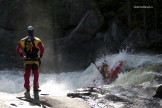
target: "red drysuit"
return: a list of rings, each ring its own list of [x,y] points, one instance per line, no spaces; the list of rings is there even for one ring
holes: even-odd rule
[[[39,77],[39,71],[40,61],[40,57],[41,59],[44,53],[44,46],[40,39],[36,37],[34,37],[34,39],[29,41],[28,36],[20,40],[16,48],[16,52],[25,60],[24,63],[25,72],[24,73],[24,86],[26,90],[30,90],[30,78],[31,70],[34,76],[33,84],[33,88],[34,90],[38,90],[39,86],[39,81],[38,83]]]

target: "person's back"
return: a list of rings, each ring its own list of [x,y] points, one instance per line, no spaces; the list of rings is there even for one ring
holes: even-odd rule
[[[25,55],[26,58],[24,59],[28,59],[32,60],[38,58],[39,58],[38,53],[39,49],[41,53],[42,53],[42,50],[43,48],[41,40],[37,37],[35,37],[32,39],[28,36],[26,36],[26,37],[20,40],[20,44],[23,49],[24,49]],[[42,54],[40,54],[40,58],[42,55]]]
[[[30,78],[31,70],[34,75],[33,87],[34,91],[38,91],[39,85],[38,81],[39,77],[39,69],[41,61],[40,59],[43,57],[44,51],[44,46],[40,39],[34,36],[34,30],[32,26],[29,26],[28,29],[28,36],[25,36],[27,37],[21,39],[18,44],[16,48],[16,50],[20,57],[21,56],[24,60],[24,66],[25,70],[24,75],[24,86],[27,92],[31,91],[30,90]]]

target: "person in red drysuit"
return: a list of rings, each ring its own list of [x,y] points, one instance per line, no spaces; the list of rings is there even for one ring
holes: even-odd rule
[[[103,64],[97,67],[99,71],[102,75],[103,76],[103,80],[106,82],[110,79],[111,75],[111,70],[110,70],[108,65],[105,61],[102,63]]]
[[[34,28],[32,26],[28,26],[28,35],[24,38],[21,39],[18,44],[16,48],[16,51],[19,55],[21,57],[24,59],[24,66],[25,70],[24,75],[24,87],[26,90],[26,92],[30,92],[30,78],[31,70],[34,75],[33,86],[33,90],[35,91],[39,91],[39,80],[38,82],[39,78],[39,68],[41,63],[40,59],[43,57],[44,51],[44,45],[40,39],[34,36]]]

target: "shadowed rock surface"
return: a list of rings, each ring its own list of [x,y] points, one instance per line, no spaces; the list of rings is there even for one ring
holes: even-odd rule
[[[82,100],[76,99],[71,98],[62,96],[52,96],[48,95],[46,96],[40,95],[40,96],[39,100],[31,98],[29,99],[30,98],[25,98],[23,94],[24,93],[14,94],[1,93],[3,92],[0,93],[2,97],[0,99],[0,107],[3,108],[3,107],[6,108],[10,108],[14,107],[21,108],[37,108],[41,107],[46,108],[50,107],[51,108],[90,108],[90,107],[86,102]]]

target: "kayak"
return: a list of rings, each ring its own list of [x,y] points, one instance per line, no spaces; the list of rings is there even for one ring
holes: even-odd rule
[[[114,80],[116,77],[118,73],[121,68],[122,64],[123,66],[123,61],[119,61],[115,67],[115,68],[111,70],[111,72],[109,80]]]
[[[116,65],[115,65],[113,69],[111,69],[110,73],[111,71],[110,76],[111,77],[105,78],[103,79],[105,84],[109,84],[114,81],[117,76],[117,75],[119,72],[119,71],[121,68],[123,64],[123,61],[118,61]],[[94,64],[100,73],[103,75],[101,71],[101,69],[100,71],[95,63]],[[93,81],[93,85],[97,85],[95,83],[97,79],[97,78]]]
[[[112,83],[117,77],[118,72],[119,74],[119,69],[120,71],[122,64],[123,66],[123,61],[119,61],[116,66],[112,69],[111,70],[110,77],[106,78],[105,80],[104,78],[104,82],[105,84],[109,84]]]

